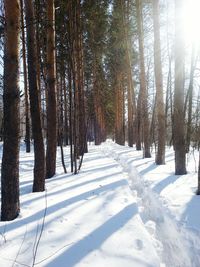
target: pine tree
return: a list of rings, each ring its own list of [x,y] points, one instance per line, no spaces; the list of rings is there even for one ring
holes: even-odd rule
[[[105,56],[106,40],[108,24],[108,0],[104,0],[99,3],[95,3],[91,0],[86,0],[83,6],[85,26],[85,35],[84,44],[87,51],[85,51],[85,74],[87,81],[87,87],[93,88],[87,92],[91,103],[88,102],[90,112],[89,117],[90,122],[92,122],[94,130],[94,134],[95,144],[98,145],[105,140],[106,132],[106,120],[105,115],[107,90],[107,86],[105,74],[105,62],[104,60]]]
[[[173,132],[173,138],[175,154],[175,174],[178,175],[186,174],[186,157],[185,136],[184,113],[184,39],[182,29],[181,13],[182,1],[180,0],[176,0],[175,3],[175,80],[174,103],[174,109]]]
[[[4,0],[5,10],[5,18],[6,24],[5,28],[4,71],[4,93],[3,97],[4,105],[4,139],[2,163],[1,174],[1,220],[5,221],[15,219],[18,215],[20,210],[19,195],[19,135],[20,131],[19,122],[20,118],[19,109],[20,98],[19,81],[19,42],[20,20],[20,4],[18,0],[8,1],[10,0]]]
[[[138,117],[138,121],[139,125],[138,130],[138,137],[140,134],[140,130],[142,134],[144,145],[144,157],[147,158],[151,157],[150,149],[150,145],[149,124],[148,106],[147,99],[147,91],[146,76],[145,72],[144,53],[143,35],[142,14],[142,1],[140,0],[136,0],[137,19],[138,37],[139,45],[139,49],[140,77],[140,90],[138,100],[139,98],[138,107],[137,107],[139,110],[138,115],[141,117]]]
[[[24,84],[25,102],[25,124],[26,130],[25,134],[26,152],[29,153],[30,151],[30,130],[31,132],[30,125],[30,117],[29,113],[30,113],[29,108],[29,104],[28,85],[27,69],[26,54],[26,45],[24,25],[24,15],[23,4],[23,0],[20,0],[21,10],[21,19],[22,37],[22,50],[23,56],[22,54],[23,60]]]
[[[124,40],[123,13],[121,0],[115,0],[113,4],[112,18],[110,28],[110,39],[109,43],[110,49],[110,56],[109,63],[110,67],[111,79],[110,83],[113,90],[114,99],[115,121],[115,140],[117,144],[124,145],[125,143],[125,104],[126,72],[123,70],[126,70],[126,46]]]
[[[43,139],[42,128],[41,112],[40,107],[40,100],[38,87],[37,70],[37,60],[36,39],[35,20],[33,2],[30,0],[26,0],[25,3],[26,25],[27,27],[27,44],[28,66],[29,92],[30,98],[30,106],[32,125],[32,131],[34,143],[34,153],[35,157],[34,166],[34,175],[33,192],[44,191],[45,187],[45,174],[46,170],[45,165],[45,155]]]
[[[158,145],[156,157],[156,164],[160,165],[165,163],[165,114],[164,110],[163,89],[163,84],[162,69],[161,54],[160,33],[159,9],[159,0],[153,0],[153,14],[154,36],[154,70],[155,74],[156,94],[156,111],[158,126]]]
[[[55,50],[55,13],[54,0],[49,0],[47,4],[47,89],[48,93],[47,104],[47,140],[46,163],[46,177],[51,178],[55,174],[56,166],[56,162],[57,140],[57,114],[56,91],[56,73]]]

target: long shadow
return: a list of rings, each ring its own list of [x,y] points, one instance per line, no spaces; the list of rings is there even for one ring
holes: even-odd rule
[[[139,172],[141,175],[144,175],[149,172],[159,167],[159,166],[154,163],[150,165],[146,168]]]
[[[199,214],[200,208],[200,196],[194,195],[191,199],[189,203],[188,203],[184,212],[181,217],[181,221],[184,222],[184,223],[186,227],[194,229],[198,231],[199,238],[200,236],[200,218]]]
[[[79,262],[90,253],[95,250],[99,248],[103,243],[106,240],[114,233],[118,231],[121,228],[138,213],[137,205],[135,203],[127,206],[122,210],[107,221],[102,225],[93,231],[88,235],[73,245],[68,249],[66,250],[60,255],[48,263],[48,267],[63,266],[63,263],[65,263],[65,266],[69,267],[73,266]]]
[[[84,170],[81,171],[80,169],[80,174],[85,173],[87,173],[89,170],[94,172],[97,171],[101,171],[113,168],[119,167],[119,164],[117,163],[108,163],[106,166],[105,163],[101,164],[102,165],[98,164],[99,167],[96,167],[92,168],[91,166],[87,168],[85,166]]]
[[[90,190],[81,194],[64,200],[52,205],[53,206],[48,207],[47,212],[47,216],[51,214],[64,207],[68,207],[73,204],[80,201],[85,200],[92,196],[94,197],[94,196],[98,197],[98,195],[106,191],[113,190],[116,188],[127,184],[127,180],[120,180],[103,186],[98,188],[94,188],[93,190]],[[18,219],[14,221],[9,223],[7,226],[7,232],[12,230],[15,229],[15,230],[23,224],[27,224],[38,220],[43,217],[45,211],[41,210],[37,212],[26,218]],[[0,228],[0,232],[3,232],[4,225],[3,224]]]
[[[153,191],[157,192],[159,195],[162,191],[162,190],[172,183],[173,183],[180,178],[180,176],[172,174],[173,175],[170,175],[158,183],[153,187]]]
[[[120,157],[124,155],[128,155],[128,154],[133,152],[135,150],[131,150],[128,149],[124,150],[123,150],[119,152],[117,149],[117,151],[113,151],[114,154],[115,152],[114,157],[115,155],[119,157]]]
[[[64,193],[71,190],[78,188],[82,186],[96,182],[99,182],[105,180],[106,177],[108,180],[110,176],[111,178],[114,174],[117,175],[115,174],[120,174],[120,172],[116,172],[111,175],[105,175],[95,179],[90,179],[92,180],[82,182],[68,187],[63,188],[59,190],[57,190],[54,192],[50,192],[48,193],[48,197],[50,197],[54,195],[60,195],[58,194]],[[25,200],[24,202],[23,200],[23,205],[26,204],[27,204],[32,201],[33,201],[33,200]],[[36,200],[41,198],[41,196],[39,196],[35,198],[34,197],[34,201]],[[60,186],[63,187],[63,184]],[[95,191],[95,188],[94,189]]]

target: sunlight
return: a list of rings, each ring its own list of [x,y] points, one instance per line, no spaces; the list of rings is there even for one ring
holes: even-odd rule
[[[185,0],[184,6],[183,21],[184,33],[186,41],[187,42],[195,43],[196,44],[200,44],[200,35],[199,31],[200,19],[200,0]]]

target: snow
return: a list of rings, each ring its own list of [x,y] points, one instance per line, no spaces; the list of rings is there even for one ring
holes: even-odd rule
[[[21,209],[20,215],[16,220],[9,222],[0,222],[0,267],[30,266],[67,267],[160,267],[200,267],[200,199],[195,194],[197,183],[197,174],[195,170],[195,153],[188,154],[188,175],[174,176],[174,154],[172,149],[167,149],[165,165],[158,166],[154,164],[154,156],[150,159],[142,159],[142,152],[126,146],[120,146],[108,141],[100,146],[89,145],[89,153],[85,154],[82,168],[79,175],[63,174],[59,152],[57,172],[54,178],[46,180],[46,191],[41,193],[31,193],[33,174],[33,154],[26,154],[23,146],[20,153],[20,195]],[[69,171],[69,150],[65,147],[65,158]]]

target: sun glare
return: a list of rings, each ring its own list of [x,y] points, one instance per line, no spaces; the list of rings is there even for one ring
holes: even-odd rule
[[[200,42],[200,0],[184,0],[183,19],[184,34],[185,36],[186,42],[194,43],[199,46]]]

